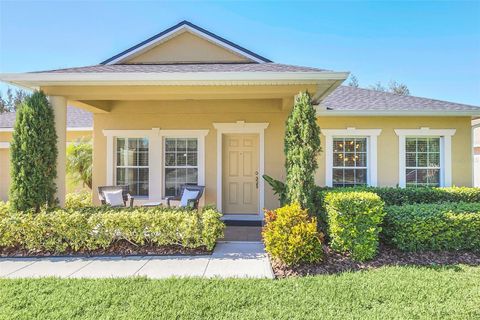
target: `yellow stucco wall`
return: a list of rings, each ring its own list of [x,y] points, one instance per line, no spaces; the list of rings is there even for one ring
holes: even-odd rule
[[[8,198],[8,192],[10,184],[10,154],[9,149],[0,149],[0,200],[6,201]],[[67,142],[71,142],[81,137],[92,137],[92,131],[67,131]],[[12,136],[12,132],[0,132],[0,142],[11,142]],[[72,188],[76,188],[76,186],[71,186]]]
[[[207,62],[250,62],[250,60],[199,37],[188,32],[185,32],[156,46],[149,50],[125,62],[126,63],[173,63],[177,62],[182,63]]]
[[[94,114],[94,168],[93,179],[94,191],[97,186],[106,184],[106,137],[102,134],[103,129],[148,130],[152,128],[171,129],[206,129],[210,130],[205,140],[206,166],[205,171],[206,183],[206,204],[215,203],[217,192],[217,148],[216,131],[212,124],[216,122],[225,122],[229,123],[238,121],[253,122],[268,122],[269,126],[265,132],[265,173],[279,180],[285,179],[283,145],[285,122],[289,111],[282,108],[282,102],[278,99],[259,99],[257,100],[202,100],[180,101],[119,101],[114,103],[110,113]],[[317,119],[321,128],[342,129],[349,127],[372,129],[381,128],[382,132],[378,139],[378,186],[395,186],[398,182],[398,139],[393,129],[416,129],[423,127],[446,129],[453,128],[457,130],[452,139],[452,181],[454,185],[471,186],[471,152],[470,119],[466,117],[452,117],[448,118],[436,117],[347,117],[341,118],[330,117]],[[325,185],[325,156],[323,152],[319,159],[319,168],[316,175],[316,182],[320,185]],[[265,204],[266,208],[275,208],[279,203],[266,183]],[[326,139],[322,136],[322,145]]]
[[[283,146],[284,125],[288,111],[282,110],[281,99],[267,99],[265,100],[208,100],[176,101],[121,101],[114,104],[110,113],[106,114],[94,114],[94,156],[93,189],[96,190],[98,186],[106,184],[106,148],[107,138],[102,134],[103,129],[142,130],[148,130],[152,128],[171,129],[202,130],[206,129],[210,131],[205,139],[205,177],[206,181],[205,204],[215,203],[217,194],[216,185],[217,174],[216,169],[217,158],[216,131],[213,126],[213,122],[234,122],[238,121],[253,122],[268,122],[269,126],[265,133],[265,173],[284,180],[284,165]],[[265,206],[272,208],[277,206],[277,201],[270,188],[266,188]]]
[[[351,127],[358,129],[382,129],[381,135],[378,137],[377,144],[377,177],[379,186],[396,186],[398,183],[399,149],[399,140],[397,135],[395,134],[394,129],[418,129],[422,127],[428,127],[432,129],[456,129],[456,133],[452,138],[452,184],[459,186],[472,186],[472,167],[471,130],[471,119],[468,117],[340,117],[325,117],[318,119],[318,123],[322,129],[345,129]],[[325,155],[322,153],[319,160],[319,169],[316,174],[316,182],[321,185],[325,185]],[[322,134],[322,145],[324,151],[325,149],[325,138]]]

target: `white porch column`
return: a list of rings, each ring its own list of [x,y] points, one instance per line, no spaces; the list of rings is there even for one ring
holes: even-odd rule
[[[58,139],[57,142],[58,155],[57,158],[57,177],[55,180],[57,188],[57,192],[56,197],[58,198],[60,207],[64,207],[65,202],[66,186],[66,142],[67,98],[60,96],[49,96],[49,100],[53,108],[55,120],[55,128]]]

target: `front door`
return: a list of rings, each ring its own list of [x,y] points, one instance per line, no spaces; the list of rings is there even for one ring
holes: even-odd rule
[[[223,137],[223,157],[222,172],[223,170],[222,192],[223,214],[259,214],[258,190],[259,152],[259,141],[258,134],[225,134]]]

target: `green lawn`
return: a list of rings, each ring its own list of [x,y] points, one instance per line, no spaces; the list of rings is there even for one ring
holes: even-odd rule
[[[403,267],[391,267],[368,271],[337,275],[275,280],[244,280],[240,279],[222,280],[184,279],[150,280],[143,278],[96,280],[55,279],[51,278],[34,280],[0,280],[0,319],[346,319],[480,319],[480,267],[453,266],[439,268]]]

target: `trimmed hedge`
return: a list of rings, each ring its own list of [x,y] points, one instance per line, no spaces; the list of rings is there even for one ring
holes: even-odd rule
[[[91,191],[84,190],[84,191],[68,193],[65,198],[65,207],[69,209],[81,208],[90,207],[93,205],[92,202],[92,195]]]
[[[43,211],[39,213],[27,212],[11,212],[7,204],[0,203],[0,247],[9,248],[22,248],[31,251],[45,251],[59,253],[82,251],[89,251],[108,248],[115,242],[122,239],[139,246],[146,245],[177,245],[189,248],[195,248],[204,246],[209,250],[213,249],[216,240],[223,235],[224,223],[220,220],[221,214],[212,209],[206,209],[201,212],[176,210],[163,208],[127,208],[95,207],[71,209],[59,209],[51,211]]]
[[[441,204],[422,204],[398,206],[391,206],[387,208],[387,214],[385,218],[384,231],[385,240],[402,250],[406,251],[443,250],[480,250],[480,203],[445,203]]]
[[[279,208],[275,210],[265,212],[265,225],[262,232],[266,250],[271,256],[280,260],[288,265],[297,265],[303,263],[313,263],[321,261],[323,256],[323,252],[322,245],[323,235],[317,231],[317,225],[316,218],[310,218],[308,214],[307,210],[302,209],[298,203]]]
[[[325,201],[331,248],[342,253],[349,252],[354,260],[363,261],[371,259],[376,255],[379,243],[379,234],[382,230],[381,226],[384,215],[384,204],[378,195],[370,192],[334,192],[325,194]]]
[[[384,201],[386,206],[397,205],[403,205],[421,203],[432,203],[455,202],[467,202],[469,203],[480,202],[480,188],[466,187],[443,187],[439,188],[425,187],[412,188],[414,187],[403,188],[393,187],[365,187],[343,188],[335,188],[317,187],[317,197],[316,201],[317,205],[322,203],[325,193],[338,192],[350,192],[365,191],[375,193]]]

